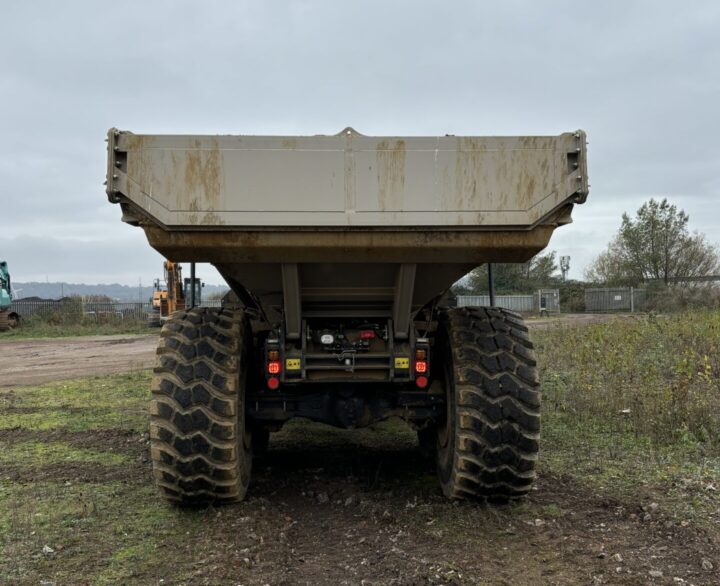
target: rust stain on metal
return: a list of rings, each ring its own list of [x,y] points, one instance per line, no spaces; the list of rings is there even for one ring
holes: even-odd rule
[[[195,148],[186,151],[184,166],[184,191],[189,197],[189,206],[198,201],[192,196],[198,193],[202,198],[202,208],[211,210],[216,207],[222,190],[222,159],[220,149],[217,143],[210,149],[201,149],[200,141],[196,139]]]
[[[472,209],[472,204],[478,200],[477,193],[482,186],[488,182],[482,162],[485,149],[484,144],[472,137],[458,138],[458,148],[455,169],[455,183],[452,195],[444,204],[444,209],[465,210]]]
[[[211,211],[206,213],[205,213],[199,223],[203,225],[209,225],[213,226],[226,224],[225,223],[222,218],[216,213]]]
[[[378,190],[378,206],[381,211],[392,210],[400,210],[404,208],[406,155],[405,140],[396,140],[394,146],[390,146],[389,140],[383,140],[378,143],[376,151]]]

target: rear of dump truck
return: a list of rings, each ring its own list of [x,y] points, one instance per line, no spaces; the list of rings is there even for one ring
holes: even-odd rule
[[[439,483],[447,497],[505,501],[526,495],[534,480],[539,438],[540,394],[532,345],[521,316],[499,308],[446,308],[442,296],[454,282],[484,262],[526,262],[546,246],[555,227],[569,222],[574,204],[583,203],[588,193],[585,133],[579,131],[553,136],[497,137],[368,137],[349,128],[333,136],[162,136],[109,130],[107,193],[111,202],[121,204],[123,221],[143,229],[151,246],[173,262],[212,262],[232,290],[221,309],[197,308],[176,312],[163,326],[152,388],[151,423],[152,460],[156,483],[170,500],[190,504],[241,501],[249,485],[253,454],[267,448],[269,434],[296,416],[347,428],[362,427],[396,415],[417,430],[420,444],[436,454]]]

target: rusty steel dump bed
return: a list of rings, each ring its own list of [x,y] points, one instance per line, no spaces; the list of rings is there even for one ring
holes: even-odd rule
[[[143,227],[151,245],[171,261],[213,263],[237,293],[249,294],[268,310],[297,316],[305,312],[381,311],[390,313],[405,327],[410,314],[446,290],[456,280],[476,266],[486,262],[525,262],[546,246],[554,228],[569,221],[573,204],[584,202],[588,192],[585,132],[579,131],[553,136],[494,137],[368,137],[347,128],[335,136],[221,136],[145,135],[111,129],[108,134],[108,197],[123,208],[123,221]]]

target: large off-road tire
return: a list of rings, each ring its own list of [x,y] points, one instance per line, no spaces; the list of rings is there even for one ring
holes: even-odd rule
[[[8,325],[10,329],[14,329],[20,326],[20,317],[17,313],[13,312],[10,312],[8,316]]]
[[[147,313],[147,323],[148,327],[162,327],[162,322],[161,317],[159,311],[151,311]]]
[[[447,400],[446,418],[437,429],[437,455],[438,473],[444,494],[451,499],[476,498],[493,502],[504,502],[521,497],[530,490],[535,477],[540,425],[540,394],[533,347],[522,319],[518,314],[500,308],[458,308],[445,311],[440,316],[436,355],[442,364]]]
[[[245,407],[244,400],[251,340],[247,319],[241,310],[206,308],[195,308],[185,311],[175,312],[162,328],[152,386],[150,439],[154,478],[165,497],[180,504],[200,505],[241,501],[245,496],[250,478],[252,460],[251,435],[245,424]]]

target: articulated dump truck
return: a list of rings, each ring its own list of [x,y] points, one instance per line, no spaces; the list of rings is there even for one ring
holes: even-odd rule
[[[532,345],[521,315],[497,307],[446,307],[442,298],[452,284],[482,263],[527,261],[547,245],[554,229],[571,221],[572,205],[584,202],[588,193],[585,132],[579,131],[553,136],[491,137],[369,137],[348,128],[333,136],[215,136],[145,135],[111,129],[108,135],[107,193],[111,202],[120,204],[123,222],[143,228],[150,245],[172,262],[212,262],[231,288],[221,308],[196,308],[175,312],[162,328],[152,386],[150,435],[154,476],[161,491],[171,501],[193,505],[243,500],[250,480],[253,455],[267,448],[269,435],[296,416],[345,428],[360,428],[396,416],[417,431],[420,446],[435,453],[440,486],[447,497],[505,502],[526,495],[534,480],[540,428],[540,393]]]

